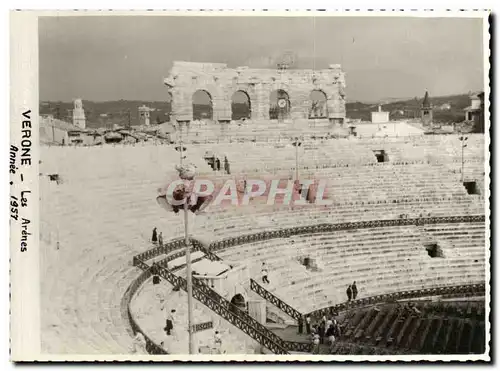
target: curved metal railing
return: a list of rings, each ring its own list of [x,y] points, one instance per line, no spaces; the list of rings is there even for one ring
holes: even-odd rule
[[[485,215],[466,215],[462,216],[436,217],[421,218],[393,219],[355,222],[333,223],[326,223],[304,226],[299,226],[259,232],[222,239],[212,243],[206,248],[199,242],[195,240],[193,241],[194,248],[209,254],[214,251],[216,251],[241,244],[277,238],[284,238],[296,235],[315,233],[320,233],[344,230],[388,227],[399,226],[408,226],[413,225],[420,226],[428,224],[472,223],[485,221]],[[179,238],[171,241],[161,246],[149,250],[135,256],[135,258],[146,261],[162,254],[167,254],[184,246],[184,239]],[[219,258],[208,255],[211,260],[221,260]]]
[[[206,248],[199,242],[193,239],[193,249],[203,252],[211,260],[222,260],[213,252],[241,244],[272,239],[289,237],[294,235],[329,232],[354,229],[379,228],[410,225],[416,225],[485,222],[485,215],[460,216],[400,219],[353,222],[337,223],[325,223],[314,225],[293,227],[276,230],[260,232],[223,239],[212,243]],[[229,302],[201,281],[195,279],[196,298],[220,315],[254,338],[269,349],[278,354],[285,354],[289,351],[310,351],[311,345],[307,343],[292,342],[286,341],[277,336],[247,314],[247,321],[238,320],[231,311],[231,306]],[[429,296],[484,293],[485,287],[484,282],[466,285],[459,285],[403,291],[399,292],[373,296],[339,304],[310,312],[309,316],[318,316],[383,302]],[[144,252],[133,257],[133,265],[145,270],[143,274],[149,274],[145,279],[142,274],[135,282],[141,283],[130,285],[135,287],[129,299],[128,303],[135,292],[151,274],[150,266],[145,261],[163,254],[171,254],[159,262],[152,265],[157,271],[172,284],[186,289],[186,283],[184,279],[175,275],[166,268],[166,263],[184,255],[184,251],[180,251],[173,254],[169,253],[184,247],[184,239],[176,239],[167,243]],[[134,321],[130,311],[129,305],[127,305],[128,317],[134,330],[143,333],[150,347],[157,351],[161,352],[162,348],[153,343]],[[300,313],[281,300],[264,297],[286,311],[291,308],[289,315],[298,320]]]

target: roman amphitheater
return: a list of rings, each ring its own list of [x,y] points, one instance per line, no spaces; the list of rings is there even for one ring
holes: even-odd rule
[[[409,123],[394,124],[390,134],[380,136],[377,124],[372,134],[354,135],[345,119],[344,76],[338,65],[314,74],[303,71],[258,71],[250,69],[228,69],[223,65],[177,64],[165,82],[173,99],[173,111],[186,150],[183,161],[195,164],[198,178],[206,177],[221,184],[232,178],[239,184],[246,178],[327,179],[329,205],[267,205],[267,196],[257,197],[247,206],[210,205],[204,212],[190,218],[196,352],[214,353],[214,331],[220,332],[223,346],[216,351],[229,354],[284,354],[307,353],[363,355],[382,354],[483,354],[487,346],[486,263],[489,256],[488,217],[486,207],[489,174],[485,173],[487,143],[483,134],[468,134],[468,145],[464,149],[460,134],[426,135]],[[168,213],[156,204],[157,190],[173,177],[180,157],[174,145],[143,142],[133,145],[71,146],[42,146],[40,163],[42,280],[42,351],[54,354],[131,354],[134,335],[140,331],[146,339],[146,351],[152,354],[188,354],[186,274],[183,214]],[[341,330],[332,347],[324,343],[314,351],[310,336],[298,331],[308,316],[315,325],[324,317],[337,319]],[[204,122],[193,122],[191,95],[201,89],[210,94],[214,115]],[[252,105],[249,119],[238,122],[231,121],[230,96],[237,91],[246,92]],[[325,92],[324,112],[311,120],[308,95],[313,89]],[[207,163],[207,153],[228,159],[231,169],[215,169]],[[175,308],[175,336],[165,336],[165,314]],[[278,90],[277,99],[285,99],[274,120],[269,95]],[[348,302],[346,288],[355,281],[360,294]],[[152,243],[151,235],[154,226],[162,233],[163,244]],[[270,284],[262,283],[262,262],[268,266]],[[368,132],[372,124],[359,125],[358,132]]]

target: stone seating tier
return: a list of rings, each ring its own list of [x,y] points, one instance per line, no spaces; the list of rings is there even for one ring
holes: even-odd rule
[[[174,146],[157,146],[144,144],[136,146],[72,147],[42,147],[42,163],[39,168],[43,174],[60,174],[69,179],[80,179],[114,177],[124,177],[131,173],[147,175],[154,173],[166,174],[173,171],[173,166],[179,162],[180,154],[174,150]],[[460,142],[456,136],[437,136],[437,138],[423,138],[416,142],[401,142],[385,141],[380,143],[369,141],[355,141],[344,139],[306,143],[299,150],[299,164],[300,168],[316,166],[323,164],[331,166],[337,164],[351,165],[377,163],[372,150],[386,150],[390,162],[406,162],[417,161],[437,163],[461,162]],[[200,172],[213,173],[203,158],[206,150],[222,155],[228,155],[233,172],[249,171],[253,168],[262,169],[280,166],[285,170],[295,166],[295,149],[288,141],[274,144],[264,143],[231,143],[190,145],[185,155],[188,158],[184,161],[194,163]],[[467,151],[464,155],[466,161],[484,162],[484,138],[470,135]],[[396,156],[396,152],[401,154]]]
[[[105,349],[113,354],[127,352],[131,340],[120,314],[120,300],[128,285],[139,273],[130,263],[130,257],[150,248],[151,229],[156,225],[166,241],[183,235],[183,216],[166,214],[155,202],[156,189],[178,161],[179,154],[169,146],[101,147],[99,148],[42,147],[40,170],[43,174],[60,174],[63,183],[57,184],[44,177],[40,182],[41,256],[41,269],[43,348],[55,353],[81,353],[94,354]],[[330,207],[301,210],[262,205],[233,209],[216,208],[195,219],[195,233],[204,234],[217,239],[265,230],[313,223],[396,218],[402,213],[415,217],[421,214],[444,215],[461,215],[484,214],[484,197],[466,195],[443,198],[413,196],[408,199],[395,198],[395,203],[369,198],[368,202],[358,203],[338,191],[338,201]],[[477,252],[478,264],[471,260],[463,270],[463,281],[472,280],[484,262]],[[455,272],[462,272],[458,266],[469,259],[461,260],[457,254],[456,265],[450,265],[448,276],[456,282]],[[444,143],[427,141],[421,147],[430,146],[437,149]],[[188,153],[202,168],[205,163],[202,158]],[[424,283],[417,280],[406,285],[415,288]],[[360,179],[349,171],[352,185]],[[371,184],[374,191],[386,184]],[[470,241],[479,244],[483,239],[474,237]],[[336,160],[325,157],[325,162],[336,163]],[[364,167],[357,167],[360,172],[369,171]],[[433,271],[438,272],[444,268],[436,266]],[[390,173],[389,167],[382,170]],[[255,152],[263,150],[256,147]],[[408,187],[406,180],[402,185]]]
[[[271,284],[265,287],[304,313],[345,301],[345,288],[355,280],[360,288],[360,297],[382,294],[389,292],[433,287],[484,281],[485,244],[484,235],[484,224],[439,225],[439,229],[453,233],[461,233],[470,236],[458,243],[455,239],[444,239],[439,235],[434,235],[432,240],[443,246],[444,258],[430,258],[424,244],[429,242],[427,228],[413,227],[408,226],[333,232],[320,235],[304,235],[245,244],[217,252],[218,256],[229,261],[246,261],[253,277],[260,277],[260,268],[263,261],[269,266],[269,277]],[[302,263],[305,257],[314,258],[321,268],[320,272],[309,270]]]

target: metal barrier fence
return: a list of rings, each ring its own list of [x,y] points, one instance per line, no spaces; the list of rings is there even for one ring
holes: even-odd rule
[[[485,215],[466,215],[464,216],[436,217],[420,218],[394,219],[370,221],[335,223],[324,223],[315,225],[301,226],[268,231],[260,232],[223,239],[210,244],[208,249],[203,248],[201,243],[193,239],[193,249],[203,251],[212,260],[221,260],[214,254],[210,255],[212,252],[242,244],[277,238],[286,238],[297,235],[313,233],[320,233],[354,229],[378,228],[413,225],[420,226],[428,224],[471,223],[485,221]],[[185,246],[183,239],[176,239],[167,243],[160,247],[156,247],[143,253],[139,254],[134,257],[142,261],[146,261],[162,254],[166,254]]]
[[[348,310],[384,302],[391,302],[399,300],[433,296],[438,296],[452,294],[463,294],[465,295],[484,294],[485,290],[485,283],[474,283],[476,284],[458,285],[446,286],[413,290],[409,290],[386,294],[377,295],[342,303],[310,312],[308,315],[312,317],[319,317],[337,312]]]
[[[250,289],[269,302],[278,308],[291,317],[298,320],[304,316],[297,310],[276,296],[260,285],[254,280],[250,278]]]

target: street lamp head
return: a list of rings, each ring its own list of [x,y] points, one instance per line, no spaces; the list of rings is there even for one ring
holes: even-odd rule
[[[181,179],[189,180],[193,180],[196,174],[196,168],[193,164],[190,164],[186,165],[176,165],[175,168],[178,172]]]

